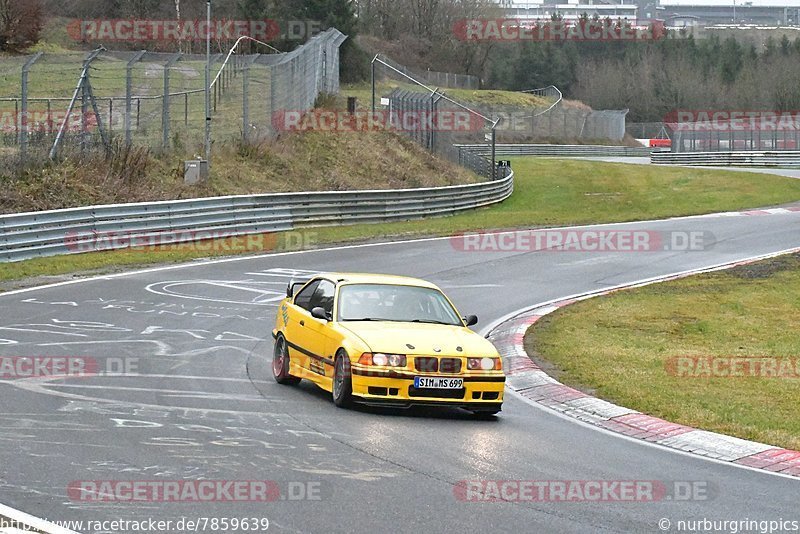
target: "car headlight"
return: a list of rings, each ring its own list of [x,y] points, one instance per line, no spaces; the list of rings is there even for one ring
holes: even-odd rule
[[[468,358],[467,365],[468,370],[502,370],[502,364],[500,358],[492,358],[486,357],[484,358]]]
[[[364,365],[384,366],[395,367],[405,367],[407,360],[405,355],[384,353],[363,353],[358,362]]]

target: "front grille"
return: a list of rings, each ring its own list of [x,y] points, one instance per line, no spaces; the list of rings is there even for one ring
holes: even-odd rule
[[[456,389],[418,389],[413,386],[409,386],[408,393],[409,397],[417,397],[432,398],[430,397],[453,399],[463,399],[466,391],[466,388]]]
[[[442,358],[439,364],[439,368],[441,373],[451,373],[456,374],[461,372],[462,364],[462,360],[455,358]]]
[[[439,366],[439,362],[438,358],[432,357],[415,357],[415,367],[417,371],[428,373],[433,373],[438,372]]]
[[[439,359],[435,357],[415,357],[415,367],[417,371],[428,373],[438,373],[457,374],[461,372],[463,363],[461,358],[443,358]]]

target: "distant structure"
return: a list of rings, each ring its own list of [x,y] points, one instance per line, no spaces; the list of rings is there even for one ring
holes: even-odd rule
[[[504,16],[524,20],[539,19],[549,19],[556,13],[566,20],[576,20],[584,13],[591,17],[597,15],[601,18],[609,17],[614,19],[621,18],[636,20],[638,6],[631,2],[627,3],[610,1],[593,3],[579,2],[556,3],[549,0],[542,0],[538,2],[511,0],[499,0],[498,3],[504,11]]]
[[[795,0],[660,0],[661,15],[669,26],[680,26],[725,24],[769,26],[795,26],[800,25],[800,2]]]
[[[668,27],[704,26],[717,25],[765,26],[800,26],[800,0],[618,0],[569,0],[565,3],[554,0],[495,0],[508,18],[531,19],[550,18],[555,12],[568,20],[576,19],[584,13],[593,16],[620,18],[643,21],[656,19],[663,20]]]

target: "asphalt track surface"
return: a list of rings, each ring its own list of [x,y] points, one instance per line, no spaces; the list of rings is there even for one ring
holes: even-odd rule
[[[104,376],[52,380],[0,380],[0,503],[49,519],[179,519],[183,517],[268,517],[273,532],[659,532],[658,521],[699,519],[734,520],[798,519],[799,481],[698,458],[614,436],[564,419],[510,395],[496,420],[476,420],[465,412],[449,409],[401,411],[362,408],[350,411],[335,408],[328,395],[307,383],[292,388],[274,384],[269,369],[276,304],[294,271],[367,271],[422,277],[442,286],[463,313],[478,313],[482,327],[518,309],[558,297],[800,246],[800,213],[774,215],[684,219],[605,226],[599,229],[707,232],[716,238],[700,251],[604,252],[462,252],[448,238],[210,262],[0,295],[0,356],[84,356],[98,359],[101,370],[124,361],[137,363],[138,376]],[[607,480],[704,481],[714,490],[708,500],[643,502],[462,502],[453,491],[460,480]],[[178,480],[187,478],[218,480],[274,480],[283,488],[312,481],[319,498],[258,503],[94,502],[69,498],[67,487],[79,480]]]

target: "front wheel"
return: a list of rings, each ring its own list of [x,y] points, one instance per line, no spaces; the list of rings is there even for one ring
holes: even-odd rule
[[[333,400],[336,406],[345,408],[352,406],[352,392],[351,369],[350,361],[348,355],[343,351],[339,351],[336,355],[334,365],[334,371],[332,391]]]
[[[289,372],[289,355],[287,342],[283,336],[279,335],[275,342],[272,366],[273,377],[277,383],[284,385],[293,385],[297,384],[302,380],[298,377],[292,376]]]

